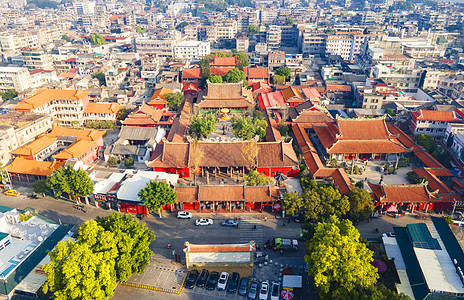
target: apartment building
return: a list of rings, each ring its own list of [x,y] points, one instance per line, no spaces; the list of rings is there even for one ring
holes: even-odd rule
[[[458,123],[448,123],[446,129],[443,141],[444,141],[447,147],[451,152],[457,160],[458,159],[464,165],[464,124]]]
[[[143,78],[145,83],[145,87],[148,88],[155,88],[156,84],[156,76],[158,75],[160,67],[160,58],[155,54],[146,54],[142,56],[141,61],[142,67],[141,74],[141,78]]]
[[[217,28],[214,26],[208,25],[204,25],[206,26],[201,26],[198,30],[198,40],[202,41],[215,42],[217,39]]]
[[[0,92],[4,92],[11,89],[15,89],[16,91],[21,92],[26,90],[32,86],[30,84],[31,80],[29,72],[26,68],[20,67],[0,67]]]
[[[182,37],[180,32],[176,31],[169,31],[164,37],[157,39],[152,38],[148,37],[137,37],[135,40],[135,44],[136,52],[140,54],[144,54],[155,53],[161,57],[173,57],[174,53],[173,49],[175,45],[182,41]]]
[[[21,51],[21,55],[23,58],[24,66],[31,70],[36,69],[53,70],[54,68],[52,54],[45,53],[44,50],[38,49],[26,48]]]
[[[237,21],[233,20],[225,20],[227,21],[219,22],[216,23],[212,26],[216,27],[216,36],[217,40],[224,39],[234,39],[238,31]]]
[[[444,138],[448,124],[451,123],[461,123],[461,120],[459,119],[454,111],[447,111],[425,110],[412,111],[412,118],[411,122],[410,127],[411,132],[415,135],[425,133],[433,136],[435,140],[440,141]]]
[[[1,50],[5,53],[18,53],[23,47],[35,48],[39,46],[38,39],[37,35],[30,32],[24,32],[19,33],[5,32],[0,34],[0,46]]]
[[[364,34],[357,32],[337,32],[334,34],[328,35],[326,39],[326,48],[325,55],[339,55],[345,60],[354,61],[356,55],[362,53],[365,43],[370,40],[380,40],[385,34]]]
[[[198,59],[210,54],[211,52],[210,46],[210,42],[194,41],[183,41],[174,46],[174,58],[175,58]]]
[[[271,69],[276,69],[280,67],[285,65],[286,56],[284,51],[279,51],[275,50],[273,51],[269,51],[268,56],[268,67]]]
[[[312,55],[319,56],[323,56],[325,55],[326,47],[326,38],[328,38],[324,35],[321,35],[309,30],[305,30],[302,34],[301,49],[303,55],[305,56]]]
[[[428,43],[417,41],[419,42],[403,42],[402,44],[403,50],[403,54],[407,55],[413,58],[424,58],[443,57],[445,53],[446,48],[438,45],[432,45]]]
[[[279,26],[274,25],[270,25],[266,30],[266,42],[268,46],[269,49],[277,49],[281,46],[281,42],[282,32]]]
[[[120,88],[120,86],[124,81],[126,77],[126,72],[122,70],[114,69],[110,69],[105,73],[106,86],[110,88]]]
[[[247,37],[241,37],[236,39],[236,47],[237,51],[248,52],[249,48],[249,38]]]
[[[81,90],[46,89],[38,89],[36,93],[22,101],[13,107],[16,111],[23,112],[33,113],[51,116],[56,122],[63,126],[81,126],[84,122],[84,109],[87,105],[89,101],[88,93]]]
[[[81,1],[83,0],[74,2],[74,7],[78,15],[82,15],[95,14],[96,4],[96,2],[90,1]]]
[[[11,158],[10,153],[22,146],[33,141],[34,139],[52,129],[52,123],[53,125],[52,117],[48,115],[42,115],[11,111],[0,116],[0,163],[5,166]]]
[[[420,80],[423,72],[425,72],[421,69],[404,70],[400,72],[396,70],[392,67],[388,67],[383,65],[376,65],[373,70],[373,75],[375,78],[379,78],[383,80],[388,86],[397,87],[405,89],[412,88],[418,88],[420,84]]]

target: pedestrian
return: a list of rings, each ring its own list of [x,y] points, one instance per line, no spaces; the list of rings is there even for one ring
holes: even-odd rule
[[[283,224],[284,228],[286,225],[286,223],[284,221]]]
[[[288,222],[289,224],[291,221],[289,217]]]
[[[265,216],[264,221],[267,221],[267,217],[266,218]]]

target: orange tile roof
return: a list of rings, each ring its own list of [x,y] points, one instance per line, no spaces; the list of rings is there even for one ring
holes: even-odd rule
[[[38,176],[49,176],[57,169],[63,166],[65,163],[55,161],[51,162],[47,161],[40,161],[25,159],[20,157],[16,157],[12,163],[7,166],[2,168],[4,170],[10,173],[21,174],[33,175]]]
[[[98,103],[94,102],[89,102],[85,108],[83,113],[91,114],[89,113],[108,114],[117,114],[120,109],[123,106],[115,103],[99,102]]]
[[[182,77],[184,78],[191,79],[201,79],[201,70],[198,68],[191,68],[189,69],[183,69],[182,73]]]
[[[79,90],[74,90],[52,89],[38,89],[34,95],[22,101],[12,108],[19,110],[31,110],[39,107],[53,100],[63,100],[80,101],[90,93]]]
[[[66,160],[72,158],[78,158],[84,154],[91,149],[91,147],[95,145],[96,141],[90,141],[83,139],[77,141],[59,153],[52,157],[58,160]]]
[[[437,121],[442,121],[447,122],[459,120],[456,116],[454,111],[446,111],[426,110],[420,110],[416,112],[411,112],[415,115],[416,115],[418,120]]]
[[[150,99],[150,101],[155,100],[166,100],[165,97],[166,94],[173,93],[173,90],[162,87],[162,88],[155,90],[153,94]]]
[[[78,129],[68,128],[57,126],[53,128],[52,132],[48,135],[52,137],[56,137],[56,138],[61,135],[64,136],[72,136],[77,137],[78,141],[80,139],[95,140],[95,141],[103,136],[106,131],[105,130],[83,129],[84,130]]]
[[[249,67],[251,68],[246,68],[247,72],[246,73],[248,79],[263,79],[261,78],[268,79],[269,77],[269,73],[268,68],[264,68],[256,67],[253,68]]]
[[[338,139],[355,139],[357,140],[362,139],[366,140],[375,139],[387,139],[393,136],[387,131],[386,123],[384,119],[338,119],[336,123],[340,133]]]
[[[44,149],[48,147],[57,142],[57,138],[47,135],[45,135],[38,138],[30,143],[19,148],[13,151],[12,154],[16,156],[32,156],[38,153]]]
[[[210,74],[213,75],[218,75],[222,77],[226,75],[229,71],[235,69],[233,68],[229,68],[225,67],[221,68],[217,68],[211,67],[210,70]]]
[[[186,84],[185,83],[182,89],[183,93],[184,92],[187,90],[193,90],[197,92],[199,91],[199,87],[196,84],[190,83]]]
[[[236,57],[214,57],[214,59],[210,64],[211,67],[217,66],[226,67],[230,67],[235,68],[236,64]]]
[[[351,92],[351,86],[345,85],[327,85],[326,91],[328,92],[332,91],[333,92]]]
[[[317,89],[310,87],[308,88],[303,88],[302,91],[306,99],[313,101],[318,101],[321,97],[321,96]]]
[[[155,109],[146,104],[145,104],[133,112],[122,122],[123,125],[130,126],[139,126],[137,125],[143,126],[154,125],[158,123],[163,115],[163,111]]]
[[[436,176],[430,172],[427,171],[429,170],[423,169],[414,168],[412,169],[418,176],[423,177],[425,177],[428,183],[428,186],[434,191],[438,191],[438,194],[443,194],[441,193],[449,194],[453,192]]]
[[[410,203],[420,203],[429,202],[434,200],[437,201],[438,199],[431,194],[427,189],[427,185],[423,184],[396,185],[390,185],[382,184],[378,185],[369,183],[369,185],[374,192],[377,199],[381,202]]]

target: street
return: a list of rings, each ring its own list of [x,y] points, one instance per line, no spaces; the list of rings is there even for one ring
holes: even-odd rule
[[[297,238],[301,231],[299,223],[285,221],[281,218],[269,213],[236,215],[232,214],[205,214],[193,213],[193,219],[177,219],[175,214],[164,213],[162,219],[157,215],[152,215],[142,220],[148,228],[154,231],[156,238],[149,247],[154,253],[151,268],[157,269],[156,265],[168,266],[168,269],[150,270],[150,277],[155,276],[165,281],[171,277],[179,282],[179,288],[184,275],[171,273],[180,271],[169,270],[173,260],[173,252],[181,254],[185,241],[201,244],[236,243],[243,243],[253,240],[262,248],[265,243],[274,237],[291,238]],[[25,196],[25,188],[18,187],[23,194],[17,198],[0,194],[0,205],[23,209],[27,207],[32,207],[40,214],[55,221],[65,223],[78,225],[99,216],[106,216],[113,213],[87,204],[87,213],[74,208],[72,202],[62,199],[56,199],[49,197],[31,199]],[[183,290],[178,296],[129,286],[119,285],[116,290],[113,299],[127,299],[131,297],[139,299],[196,299],[238,299],[239,296],[216,291],[212,292],[197,288],[190,290]],[[279,277],[279,269],[283,266],[289,266],[304,273],[304,244],[300,244],[300,250],[296,252],[282,253],[266,250],[269,257],[269,264],[257,266],[264,261],[255,263],[255,273],[258,280],[278,281]],[[430,219],[424,220],[416,219],[410,216],[405,216],[399,219],[384,217],[365,222],[361,222],[356,226],[364,238],[379,238],[383,232],[393,231],[393,226],[404,226],[409,223],[430,222]],[[223,219],[237,217],[239,221],[239,227],[225,227],[220,225]],[[201,217],[212,218],[215,224],[207,226],[195,226],[194,220]],[[167,248],[168,243],[172,244],[172,249]],[[379,232],[374,232],[374,228],[379,228]],[[72,231],[78,230],[76,225]]]

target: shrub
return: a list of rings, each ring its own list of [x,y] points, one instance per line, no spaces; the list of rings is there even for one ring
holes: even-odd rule
[[[124,161],[125,166],[126,168],[130,168],[134,166],[134,159],[131,157],[127,158]]]
[[[447,224],[451,224],[450,225],[454,223],[453,218],[451,216],[448,216],[444,217],[444,218]]]
[[[107,161],[107,165],[110,167],[114,167],[121,162],[116,158],[117,157],[111,156]]]

